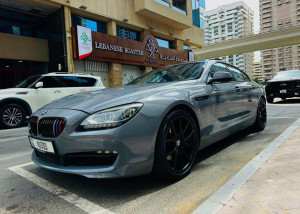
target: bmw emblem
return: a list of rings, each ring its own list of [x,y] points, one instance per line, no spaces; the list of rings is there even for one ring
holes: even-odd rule
[[[48,113],[48,110],[46,110],[42,112],[42,116],[43,116]]]

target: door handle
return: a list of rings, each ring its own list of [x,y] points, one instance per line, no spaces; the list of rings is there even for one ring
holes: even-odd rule
[[[61,91],[60,90],[56,90],[56,91],[53,92],[55,93],[61,93]]]
[[[209,95],[203,95],[205,96],[200,96],[193,98],[197,101],[205,100],[209,98]]]
[[[241,92],[241,90],[239,86],[235,86],[236,93],[237,92]]]

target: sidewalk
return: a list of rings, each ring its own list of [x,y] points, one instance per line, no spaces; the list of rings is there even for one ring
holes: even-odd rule
[[[296,214],[300,214],[300,127],[298,127],[274,153],[246,182],[223,207],[217,214],[230,214],[249,213],[254,214],[267,213],[282,214],[280,213]]]

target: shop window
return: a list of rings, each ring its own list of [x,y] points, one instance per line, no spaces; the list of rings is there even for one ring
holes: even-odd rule
[[[47,38],[46,28],[45,30],[46,23],[46,19],[44,18],[38,17],[34,15],[21,13],[21,12],[12,11],[3,9],[0,9],[0,32],[5,33],[16,35],[32,37],[43,39]],[[11,18],[14,17],[13,19]]]
[[[187,14],[186,9],[186,0],[173,0],[172,3],[173,8],[172,6],[172,8],[177,11],[185,15]]]
[[[117,36],[120,37],[133,40],[138,41],[140,41],[140,33],[138,32],[123,28],[119,27],[117,27]]]
[[[159,46],[161,47],[168,48],[173,48],[173,42],[171,41],[166,40],[158,38],[156,38],[157,41]]]
[[[96,32],[107,33],[106,23],[92,20],[81,17],[80,16],[72,15],[72,26],[76,26],[79,25],[85,27],[91,28],[91,30]]]

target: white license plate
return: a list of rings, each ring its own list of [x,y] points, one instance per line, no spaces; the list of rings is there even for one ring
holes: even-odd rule
[[[287,91],[285,90],[280,90],[280,93],[287,93]]]
[[[32,146],[33,147],[41,151],[53,153],[55,153],[54,150],[54,148],[52,142],[48,141],[39,140],[29,137],[29,140]]]

